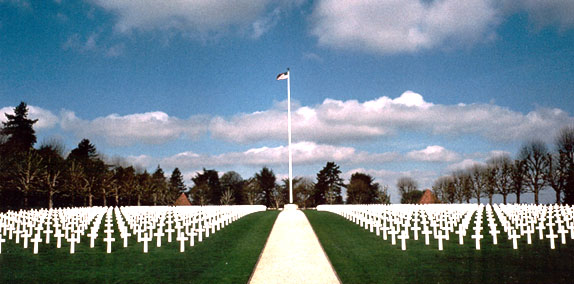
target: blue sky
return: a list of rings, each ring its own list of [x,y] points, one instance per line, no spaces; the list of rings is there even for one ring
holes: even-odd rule
[[[399,176],[412,176],[426,189],[439,176],[507,151],[513,157],[523,142],[536,138],[544,140],[551,148],[555,131],[574,122],[574,1],[501,0],[371,1],[288,0],[214,1],[47,0],[0,0],[0,110],[7,113],[22,100],[30,105],[30,116],[40,119],[36,127],[39,143],[53,138],[63,141],[69,151],[83,138],[89,138],[100,152],[152,170],[159,164],[168,172],[178,166],[188,179],[204,167],[221,171],[236,170],[246,179],[267,165],[281,177],[287,176],[286,125],[286,81],[275,81],[275,76],[290,67],[293,106],[294,175],[313,177],[330,160],[340,165],[346,179],[355,171],[367,172],[391,187],[392,200],[397,201],[394,185]],[[553,190],[547,190],[542,200],[553,201]]]

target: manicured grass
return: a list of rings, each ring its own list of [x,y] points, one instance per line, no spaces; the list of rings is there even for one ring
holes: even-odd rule
[[[136,243],[134,238],[130,239],[129,246],[125,249],[119,235],[115,235],[116,241],[113,245],[112,254],[106,254],[106,248],[101,236],[97,239],[95,248],[89,248],[89,239],[83,236],[81,244],[77,245],[75,254],[69,254],[69,244],[65,243],[62,248],[57,249],[54,240],[48,245],[44,244],[40,246],[38,255],[33,254],[33,244],[29,243],[28,249],[23,249],[21,244],[15,244],[12,240],[2,244],[2,252],[0,256],[0,282],[5,283],[139,283],[247,283],[277,216],[278,211],[267,211],[250,214],[225,227],[200,243],[196,242],[193,248],[187,244],[185,253],[179,253],[179,242],[175,241],[169,243],[164,239],[160,248],[156,247],[155,240],[149,244],[149,253],[143,254],[143,243]],[[100,236],[104,233],[100,229]]]
[[[305,213],[337,273],[343,283],[572,283],[574,279],[574,240],[568,239],[565,246],[557,240],[555,250],[551,250],[548,240],[539,241],[537,233],[533,240],[533,245],[527,245],[525,237],[519,240],[518,249],[513,250],[511,241],[507,240],[506,233],[498,236],[499,245],[492,245],[492,238],[487,234],[481,243],[482,247],[480,251],[475,250],[475,241],[467,235],[463,246],[458,245],[458,235],[452,233],[449,241],[445,241],[443,251],[439,251],[437,242],[432,239],[429,246],[424,245],[424,236],[419,235],[419,241],[414,241],[411,231],[411,239],[407,241],[407,250],[402,252],[399,239],[396,246],[391,245],[390,236],[387,241],[334,213],[306,210]]]

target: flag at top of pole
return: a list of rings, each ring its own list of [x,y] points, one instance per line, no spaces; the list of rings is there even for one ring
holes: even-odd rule
[[[276,80],[281,80],[288,79],[289,77],[289,73],[288,71],[284,73],[280,73],[279,76],[278,74]]]
[[[293,196],[292,173],[292,164],[291,133],[291,113],[290,90],[290,71],[287,67],[287,72],[278,74],[276,80],[283,80],[287,79],[288,111],[288,141],[289,163],[289,203],[293,205]]]

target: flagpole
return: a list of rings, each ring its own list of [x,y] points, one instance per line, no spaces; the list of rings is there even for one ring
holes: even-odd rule
[[[293,198],[292,177],[292,155],[291,142],[292,138],[291,121],[291,108],[290,87],[290,77],[291,77],[289,68],[287,68],[287,81],[288,89],[287,87],[288,97],[288,141],[289,163],[289,203],[293,205]]]

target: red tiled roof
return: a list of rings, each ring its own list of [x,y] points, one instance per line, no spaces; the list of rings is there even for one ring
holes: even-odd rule
[[[424,189],[423,195],[419,201],[419,204],[428,204],[439,203],[437,199],[434,195],[430,189],[426,189],[425,191]]]
[[[175,206],[190,206],[192,205],[189,200],[185,194],[186,193],[182,193],[175,202],[174,205]]]

